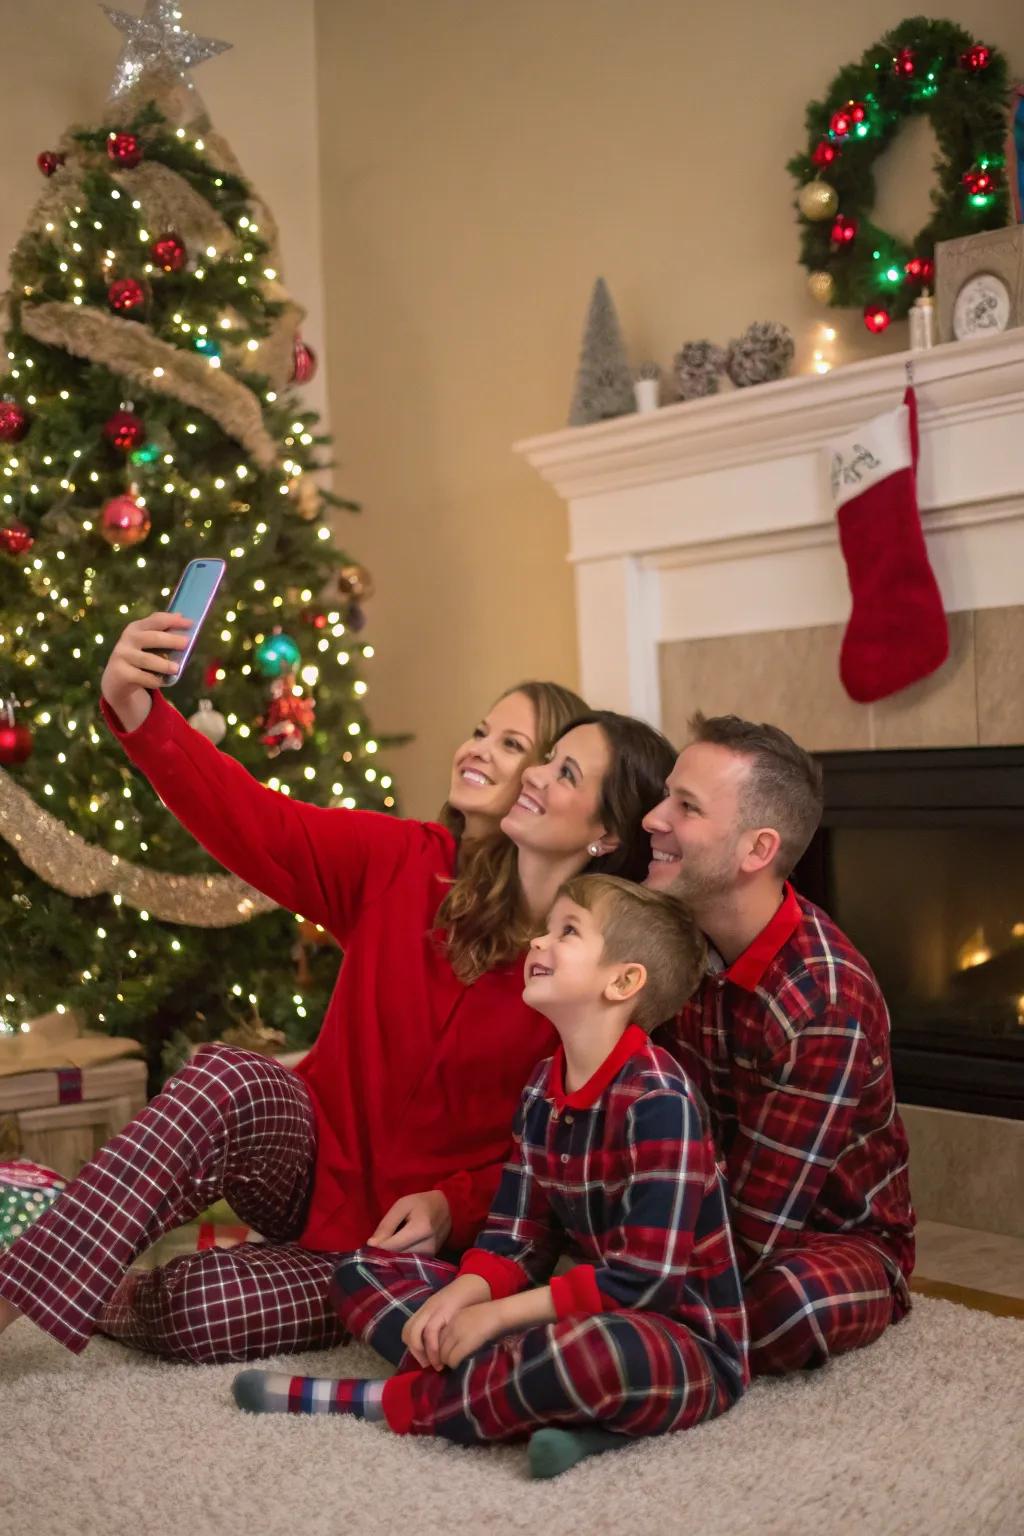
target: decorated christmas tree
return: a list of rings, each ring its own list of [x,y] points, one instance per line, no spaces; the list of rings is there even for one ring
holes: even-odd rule
[[[321,803],[393,811],[396,799],[364,706],[372,646],[366,643],[363,601],[373,593],[370,577],[333,539],[326,507],[349,507],[317,482],[327,440],[295,392],[316,366],[298,331],[303,313],[281,284],[274,221],[205,113],[187,70],[227,46],[183,31],[173,0],[149,0],[142,18],[110,13],[126,39],[105,116],[37,157],[46,187],[13,254],[3,319],[6,359],[0,399],[0,1028],[16,1031],[49,1010],[75,1011],[86,1027],[144,1039],[153,1066],[174,1067],[194,1041],[225,1036],[258,1046],[302,1046],[314,1036],[338,963],[338,951],[321,932],[216,868],[135,772],[99,717],[99,682],[105,659],[125,623],[167,605],[183,566],[194,557],[222,556],[227,573],[187,671],[167,696],[192,722],[275,791]]]

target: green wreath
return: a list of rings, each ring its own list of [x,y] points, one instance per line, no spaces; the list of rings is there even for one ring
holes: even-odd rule
[[[924,287],[934,287],[934,250],[936,242],[1005,226],[1010,214],[1004,160],[1009,95],[1007,61],[999,50],[979,43],[954,23],[918,17],[904,21],[833,78],[825,101],[811,103],[807,110],[808,149],[791,160],[787,168],[801,186],[796,203],[801,219],[801,262],[809,270],[809,291],[821,301],[838,307],[861,306],[868,329],[878,333],[907,312]],[[937,186],[932,193],[933,215],[909,246],[871,222],[868,216],[875,198],[873,164],[911,115],[927,115],[938,139]]]

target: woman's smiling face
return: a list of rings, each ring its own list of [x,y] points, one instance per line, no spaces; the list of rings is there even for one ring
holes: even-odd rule
[[[530,766],[522,774],[522,790],[502,822],[502,829],[519,847],[560,857],[582,852],[592,843],[599,842],[606,832],[601,816],[601,802],[605,777],[611,764],[611,749],[602,729],[596,724],[584,724],[571,729],[557,741],[547,762]]]
[[[454,755],[448,799],[448,804],[463,814],[466,820],[466,836],[480,836],[496,830],[519,796],[524,767],[534,759],[537,749],[537,720],[533,704],[523,693],[513,692],[498,701]]]

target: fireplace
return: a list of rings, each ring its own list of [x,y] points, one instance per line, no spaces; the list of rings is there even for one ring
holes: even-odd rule
[[[1024,747],[822,753],[826,807],[821,828],[793,878],[798,889],[828,910],[873,966],[886,996],[892,1020],[892,1052],[898,1098],[903,1102],[1024,1120]]]

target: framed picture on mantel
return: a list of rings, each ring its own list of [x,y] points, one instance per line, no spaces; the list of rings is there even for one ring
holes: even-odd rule
[[[936,316],[939,341],[964,340],[1024,325],[1024,224],[1015,224],[1002,229],[938,243],[936,247]]]

